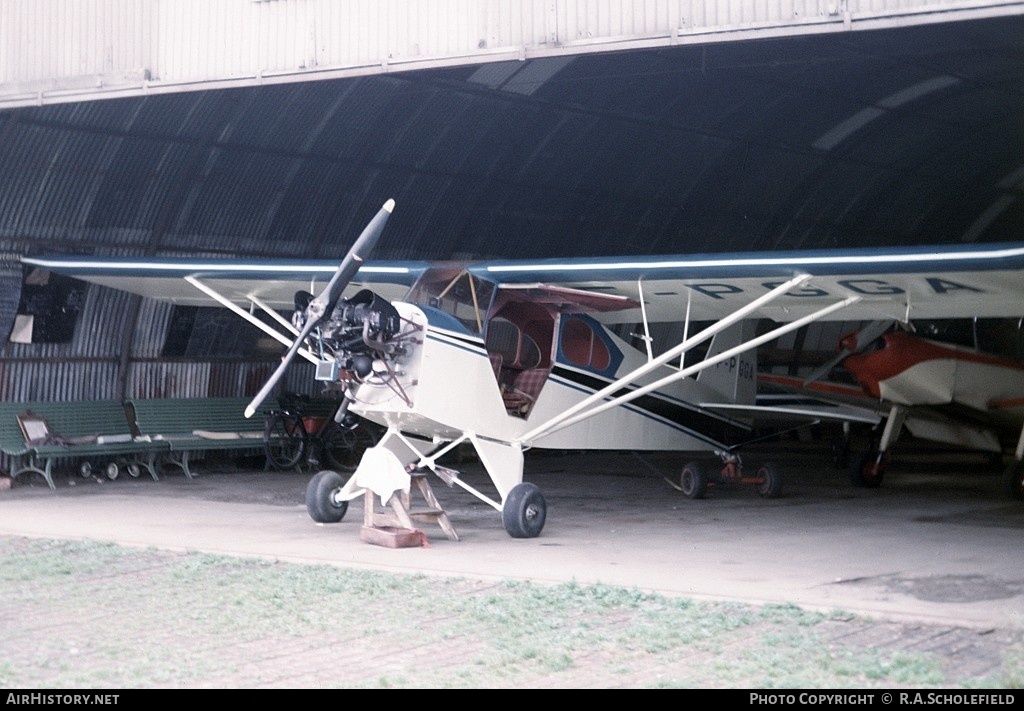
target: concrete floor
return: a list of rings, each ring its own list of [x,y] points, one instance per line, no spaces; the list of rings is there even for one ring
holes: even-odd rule
[[[437,526],[425,527],[429,547],[392,549],[360,542],[361,502],[357,500],[342,523],[322,526],[309,519],[303,501],[309,473],[276,473],[209,462],[196,467],[202,474],[191,482],[168,470],[159,482],[121,477],[112,482],[58,476],[58,491],[51,491],[38,479],[23,479],[0,495],[0,535],[105,540],[131,546],[149,546],[324,563],[397,572],[557,582],[601,583],[694,598],[795,604],[812,610],[842,609],[885,618],[988,628],[1024,629],[1024,568],[1020,545],[1024,531],[1024,504],[1004,497],[998,472],[985,469],[980,456],[909,456],[895,463],[881,489],[867,490],[850,487],[845,473],[832,468],[822,448],[790,445],[747,456],[754,466],[766,457],[782,466],[786,489],[781,499],[763,500],[750,485],[717,487],[703,500],[688,500],[662,480],[660,471],[675,474],[684,457],[658,454],[642,462],[631,453],[529,453],[526,478],[540,486],[548,502],[547,525],[538,539],[511,539],[504,532],[499,514],[457,487],[450,489],[434,478],[434,488],[462,539],[449,542]],[[484,489],[488,480],[475,460],[462,465],[463,480]]]

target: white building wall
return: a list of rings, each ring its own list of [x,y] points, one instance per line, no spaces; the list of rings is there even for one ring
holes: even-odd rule
[[[159,92],[194,90],[208,86],[247,85],[389,72],[428,67],[769,36],[843,31],[1024,13],[1024,0],[0,0],[0,108]]]

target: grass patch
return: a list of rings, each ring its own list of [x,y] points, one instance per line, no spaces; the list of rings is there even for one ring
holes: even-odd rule
[[[678,599],[602,585],[503,583],[378,573],[324,565],[285,564],[245,558],[126,549],[107,544],[6,538],[0,574],[0,660],[0,685],[25,688],[268,687],[417,688],[631,687],[876,688],[992,685],[992,679],[953,679],[938,656],[895,649],[843,647],[827,634],[827,624],[866,624],[845,612],[827,615],[785,605],[759,607]],[[1017,648],[1008,654],[998,684],[1019,685],[1024,677],[1024,657]]]

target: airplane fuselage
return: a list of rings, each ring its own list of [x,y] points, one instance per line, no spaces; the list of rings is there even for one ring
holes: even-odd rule
[[[987,414],[994,420],[1019,427],[1024,417],[1024,364],[958,346],[929,340],[903,332],[892,332],[882,335],[877,348],[845,358],[844,365],[869,395],[886,401],[907,406],[959,404]]]
[[[381,424],[430,439],[452,440],[468,432],[485,439],[531,447],[555,449],[607,449],[702,451],[721,449],[748,429],[742,421],[709,413],[696,406],[701,402],[723,400],[723,394],[693,378],[680,379],[653,393],[531,441],[523,441],[523,435],[559,415],[620,376],[646,363],[646,357],[592,320],[584,325],[599,332],[595,336],[611,353],[607,359],[584,366],[572,364],[570,357],[580,361],[578,350],[568,348],[566,321],[560,321],[552,343],[552,357],[526,416],[511,410],[499,384],[494,355],[480,335],[433,325],[424,309],[408,303],[394,302],[405,321],[421,331],[408,351],[397,363],[392,383],[372,377],[357,388],[352,411]],[[752,381],[754,374],[751,367],[743,375]],[[582,328],[577,322],[573,334]]]

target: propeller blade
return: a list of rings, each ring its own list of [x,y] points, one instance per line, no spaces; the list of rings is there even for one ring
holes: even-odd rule
[[[892,324],[892,320],[875,320],[853,335],[853,343],[843,349],[833,358],[815,370],[802,381],[804,386],[821,379],[828,375],[830,371],[841,363],[847,357],[861,352],[869,345],[889,329]]]
[[[330,312],[341,294],[358,271],[366,257],[373,250],[396,203],[390,198],[366,226],[342,261],[329,282],[316,298],[312,300],[306,308],[304,326],[284,356],[279,366],[245,409],[245,417],[249,418],[253,415],[277,384],[299,349],[311,332]]]
[[[282,358],[281,362],[274,372],[246,408],[244,414],[245,418],[250,418],[273,390],[283,375],[294,356],[316,325],[313,321],[307,321],[301,332],[296,337],[288,351]]]
[[[816,369],[803,380],[803,385],[806,386],[823,378],[826,376],[847,357],[854,352],[844,349],[831,359]]]
[[[357,272],[365,258],[374,248],[394,207],[394,200],[388,200],[363,230],[327,285],[306,309],[307,320],[315,319],[317,323],[332,309],[339,296]]]
[[[888,330],[893,324],[893,320],[877,320],[870,323],[856,334],[856,343],[852,353],[860,353],[869,345]]]

